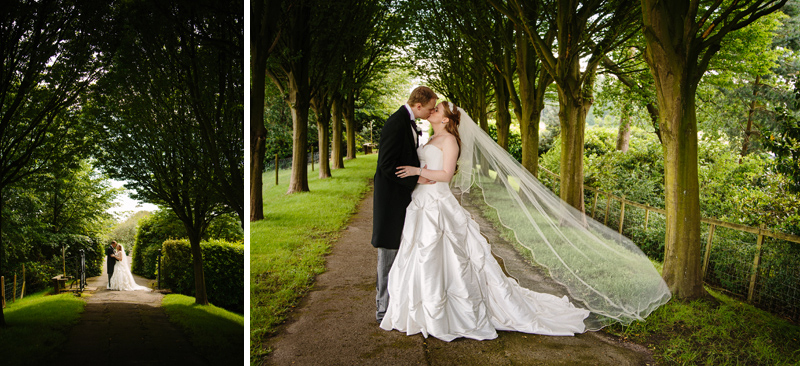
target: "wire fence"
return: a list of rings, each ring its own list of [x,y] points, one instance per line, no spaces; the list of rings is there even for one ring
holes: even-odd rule
[[[794,322],[800,322],[800,237],[768,230],[763,225],[759,228],[724,222],[711,218],[702,218],[701,223],[701,253],[704,283],[710,287]],[[586,214],[609,227],[617,230],[629,238],[651,257],[663,258],[666,228],[665,210],[634,202],[584,185],[586,191],[584,204]],[[541,178],[542,183],[558,194],[560,187],[558,175],[540,166],[541,171],[545,173]]]
[[[22,273],[10,273],[8,277],[0,277],[0,302],[4,308],[9,304],[23,298],[25,289],[25,278]]]

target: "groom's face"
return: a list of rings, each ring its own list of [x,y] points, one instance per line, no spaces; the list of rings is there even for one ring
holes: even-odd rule
[[[427,119],[434,110],[436,107],[436,99],[431,99],[427,104],[423,106],[421,103],[418,103],[416,107],[417,110],[416,117],[423,119]]]

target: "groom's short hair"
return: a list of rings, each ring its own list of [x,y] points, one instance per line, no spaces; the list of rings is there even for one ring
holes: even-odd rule
[[[413,90],[407,102],[407,104],[413,107],[416,103],[420,103],[424,106],[432,99],[436,100],[438,97],[433,90],[426,86],[419,86]]]

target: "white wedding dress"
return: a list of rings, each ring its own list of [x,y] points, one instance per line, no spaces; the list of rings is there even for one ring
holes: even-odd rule
[[[412,194],[412,200],[407,209],[400,247],[389,274],[388,287],[390,298],[387,312],[379,327],[386,330],[397,329],[410,335],[420,333],[448,341],[461,337],[483,340],[497,338],[497,330],[514,331],[547,335],[571,335],[585,331],[584,319],[590,314],[588,310],[577,308],[566,298],[524,289],[512,278],[507,277],[491,253],[490,245],[480,233],[479,226],[459,203],[446,182],[439,182],[431,185],[419,184]],[[443,165],[443,153],[437,146],[426,145],[417,149],[421,164],[432,170],[441,170]]]
[[[136,284],[131,272],[129,262],[123,248],[122,250],[115,253],[115,255],[121,255],[122,260],[117,260],[115,264],[113,273],[109,283],[110,290],[125,291],[152,291],[147,287]]]

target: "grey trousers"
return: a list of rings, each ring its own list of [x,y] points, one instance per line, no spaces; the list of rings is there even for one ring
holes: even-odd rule
[[[388,284],[388,275],[398,251],[399,250],[393,249],[378,248],[377,272],[376,291],[377,289],[376,302],[376,319],[380,324],[387,310],[389,301]]]

